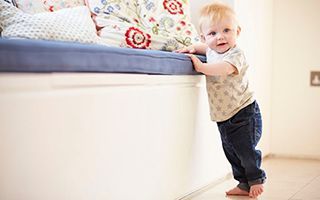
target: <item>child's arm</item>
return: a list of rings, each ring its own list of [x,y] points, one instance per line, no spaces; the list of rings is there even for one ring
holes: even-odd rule
[[[201,54],[205,55],[206,53],[207,45],[203,43],[201,43],[199,42],[184,48],[176,50],[175,52],[180,53],[188,53],[197,54]]]
[[[202,63],[196,56],[191,54],[186,54],[190,57],[197,72],[200,72],[206,75],[211,75],[220,76],[229,75],[233,73],[237,73],[237,69],[234,66],[227,62],[223,61],[207,64],[209,63]]]

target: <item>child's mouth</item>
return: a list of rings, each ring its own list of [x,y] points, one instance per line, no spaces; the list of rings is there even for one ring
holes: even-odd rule
[[[221,43],[216,46],[222,46],[228,43]]]

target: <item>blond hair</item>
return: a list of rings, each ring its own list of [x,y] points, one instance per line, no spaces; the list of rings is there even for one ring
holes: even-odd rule
[[[228,17],[231,17],[231,20],[232,18],[238,27],[238,22],[236,18],[236,15],[233,9],[229,6],[220,2],[215,2],[204,6],[200,11],[199,28],[199,29],[202,34],[202,28],[203,24],[209,21],[211,24],[215,24],[220,21]]]

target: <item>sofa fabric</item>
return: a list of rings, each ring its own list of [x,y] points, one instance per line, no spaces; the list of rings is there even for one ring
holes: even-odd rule
[[[194,69],[191,61],[189,57],[183,54],[154,50],[133,49],[129,48],[112,47],[100,45],[56,41],[13,39],[0,39],[0,72],[97,72],[120,73],[137,73],[152,74],[175,75],[193,75],[198,74]],[[205,61],[205,56],[198,56],[203,61]]]

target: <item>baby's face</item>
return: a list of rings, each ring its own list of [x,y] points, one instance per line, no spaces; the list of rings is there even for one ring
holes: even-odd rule
[[[222,19],[214,24],[211,22],[209,20],[202,25],[202,30],[203,38],[204,42],[208,45],[210,49],[214,50],[219,53],[223,53],[236,46],[236,40],[239,33],[240,33],[240,29],[235,22],[235,21],[230,18],[225,17],[227,18]]]

